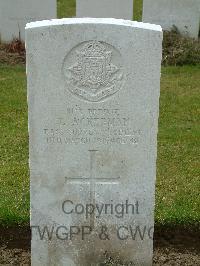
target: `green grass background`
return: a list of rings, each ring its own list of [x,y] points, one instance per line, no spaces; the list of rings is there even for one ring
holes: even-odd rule
[[[200,167],[198,159],[200,132],[200,113],[199,109],[200,97],[200,92],[199,88],[200,80],[200,66],[186,66],[182,67],[168,67],[162,68],[160,111],[158,145],[157,179],[156,200],[156,222],[160,224],[194,224],[200,221],[200,198],[199,194],[200,186]],[[28,142],[27,109],[26,82],[25,66],[14,66],[0,65],[0,162],[1,166],[0,171],[0,224],[29,224],[29,183],[28,160]],[[75,15],[75,0],[58,0],[58,11],[59,17],[69,17]],[[141,17],[141,0],[136,0],[135,7],[135,14],[138,18]]]

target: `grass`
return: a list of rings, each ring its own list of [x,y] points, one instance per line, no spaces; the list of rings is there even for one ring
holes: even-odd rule
[[[76,13],[76,0],[57,0],[57,6],[58,14],[58,18],[73,17],[75,17]]]
[[[26,80],[24,67],[17,66],[13,67],[7,66],[0,66],[0,137],[1,135],[0,144],[0,166],[1,164],[0,173],[0,223],[16,223],[27,222],[29,218],[29,188],[28,167],[27,163],[28,157],[28,144],[27,121],[26,89]]]
[[[142,21],[142,14],[143,4],[143,0],[134,0],[134,20],[138,21]]]
[[[199,208],[200,204],[199,190],[200,186],[200,174],[198,162],[198,158],[200,126],[198,119],[200,116],[198,105],[200,101],[199,87],[200,77],[200,66],[186,66],[182,67],[167,67],[162,69],[159,130],[158,145],[157,181],[156,202],[156,222],[164,224],[182,224],[195,223],[200,221],[200,212]],[[28,150],[27,115],[25,69],[23,66],[13,66],[0,65],[0,99],[1,103],[0,112],[0,157],[1,161],[0,176],[0,224],[28,223],[29,219],[29,184],[28,161]]]
[[[191,66],[186,66],[182,67],[168,67],[163,69],[161,88],[160,111],[160,115],[158,144],[158,160],[157,175],[158,179],[157,186],[157,198],[156,218],[159,223],[194,223],[200,220],[200,198],[199,194],[200,182],[200,168],[198,155],[200,132],[200,112],[199,108],[200,98],[200,66],[193,67]]]

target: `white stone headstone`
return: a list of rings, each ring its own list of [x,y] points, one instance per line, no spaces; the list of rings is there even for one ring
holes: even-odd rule
[[[5,42],[9,42],[16,38],[24,41],[25,37],[25,25],[29,22],[40,20],[48,19],[52,19],[57,17],[57,4],[56,0],[0,0],[0,37],[1,41]]]
[[[26,30],[29,118],[30,153],[31,197],[32,255],[32,266],[58,265],[68,266],[79,265],[84,266],[101,264],[108,257],[135,265],[151,265],[153,248],[154,205],[156,172],[157,137],[159,106],[161,60],[162,48],[162,31],[160,26],[115,19],[101,19],[66,19],[31,23],[27,25]]]
[[[165,30],[172,30],[175,26],[182,35],[191,37],[198,38],[199,31],[200,15],[200,0],[143,0],[143,22],[159,24]]]
[[[132,20],[133,18],[133,0],[76,0],[76,16],[79,17],[89,17],[106,18],[110,18],[127,19]]]

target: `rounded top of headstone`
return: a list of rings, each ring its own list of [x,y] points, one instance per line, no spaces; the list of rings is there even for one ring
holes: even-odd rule
[[[27,29],[52,26],[64,25],[75,24],[106,24],[131,27],[136,28],[138,28],[162,32],[162,29],[160,25],[158,25],[147,23],[140,22],[127,20],[110,18],[66,18],[64,19],[56,19],[39,21],[33,22],[26,24],[26,29]]]

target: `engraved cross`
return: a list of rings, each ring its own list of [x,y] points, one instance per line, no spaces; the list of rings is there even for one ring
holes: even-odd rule
[[[116,177],[101,178],[96,176],[96,155],[98,151],[99,150],[89,150],[90,156],[90,173],[89,177],[80,177],[82,176],[76,177],[65,177],[66,181],[72,184],[79,184],[88,183],[90,187],[90,203],[94,205],[95,205],[95,190],[96,184],[104,184],[102,185],[109,184],[119,184],[120,176]],[[94,217],[91,217],[91,225],[95,226],[94,225]]]

